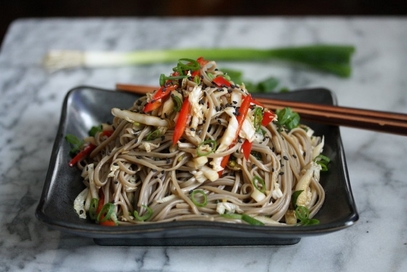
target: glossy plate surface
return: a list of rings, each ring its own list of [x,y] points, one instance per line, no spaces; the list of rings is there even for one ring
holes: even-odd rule
[[[131,106],[137,96],[133,94],[82,86],[72,89],[67,95],[63,104],[59,128],[57,133],[43,190],[36,212],[37,218],[51,227],[63,231],[94,239],[97,244],[104,245],[236,245],[270,245],[293,244],[299,242],[302,237],[325,234],[345,228],[352,225],[358,220],[358,216],[350,185],[344,152],[338,127],[320,124],[308,123],[315,131],[316,135],[325,135],[325,145],[323,154],[331,158],[328,173],[321,173],[321,182],[326,192],[326,201],[316,217],[320,220],[320,224],[315,226],[297,227],[273,227],[241,225],[224,223],[192,221],[148,224],[144,225],[109,227],[100,226],[90,221],[79,218],[73,208],[73,202],[78,193],[83,190],[84,186],[81,181],[80,172],[76,169],[68,166],[70,148],[63,137],[68,133],[82,137],[86,136],[90,127],[113,119],[110,113],[111,107],[126,108]],[[270,97],[296,101],[302,101],[325,104],[336,104],[335,98],[329,90],[318,88],[269,95]]]

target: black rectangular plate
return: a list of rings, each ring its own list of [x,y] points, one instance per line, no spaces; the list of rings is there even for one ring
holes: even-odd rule
[[[137,97],[133,94],[84,86],[80,86],[69,91],[63,103],[59,128],[57,133],[43,190],[36,212],[37,218],[51,227],[59,230],[94,239],[97,244],[104,245],[134,245],[143,246],[147,245],[196,246],[269,245],[284,245],[298,243],[302,237],[320,235],[343,229],[354,224],[358,219],[358,215],[351,190],[343,147],[338,127],[321,124],[304,122],[311,126],[315,131],[315,135],[325,135],[324,154],[330,158],[329,171],[321,174],[321,183],[326,193],[326,201],[316,217],[320,220],[320,225],[291,227],[279,226],[253,226],[241,224],[232,224],[216,222],[196,221],[171,222],[129,226],[108,227],[100,226],[88,220],[80,219],[73,208],[73,202],[78,193],[84,189],[78,169],[68,167],[70,147],[63,138],[68,133],[84,138],[91,126],[112,120],[111,107],[129,108]],[[336,99],[330,90],[320,88],[293,91],[285,93],[267,94],[270,98],[326,104],[336,104]]]

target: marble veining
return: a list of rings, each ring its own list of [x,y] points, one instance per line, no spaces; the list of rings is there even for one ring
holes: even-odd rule
[[[127,50],[163,48],[210,47],[270,47],[316,43],[344,43],[356,45],[357,51],[353,60],[354,73],[350,79],[342,79],[334,76],[266,63],[224,63],[238,69],[243,69],[246,77],[255,81],[273,75],[280,79],[282,85],[291,89],[309,87],[323,87],[333,90],[341,105],[407,113],[406,89],[407,31],[405,18],[312,17],[296,18],[247,18],[233,17],[229,18],[159,18],[27,19],[15,21],[9,29],[0,52],[0,271],[209,271],[366,271],[407,271],[407,197],[407,169],[406,165],[407,141],[405,137],[347,128],[341,128],[351,183],[360,218],[354,226],[344,230],[321,236],[303,238],[298,244],[290,246],[243,247],[104,247],[95,245],[92,240],[50,229],[35,218],[34,214],[41,192],[58,123],[63,99],[69,89],[80,85],[113,88],[115,83],[157,84],[157,75],[173,67],[166,64],[131,67],[60,70],[51,74],[42,68],[41,63],[46,52],[51,49],[104,50]]]

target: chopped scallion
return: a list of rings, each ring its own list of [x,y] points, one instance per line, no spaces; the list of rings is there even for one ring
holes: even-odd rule
[[[145,221],[149,219],[153,214],[153,210],[149,207],[145,205],[142,205],[146,210],[145,214],[143,216],[139,216],[138,212],[136,211],[134,211],[134,214],[133,214],[136,220],[141,221]]]
[[[319,155],[315,158],[315,162],[321,166],[321,171],[328,171],[328,165],[330,161],[330,157],[329,159],[328,157],[321,154]]]
[[[97,209],[98,207],[99,199],[96,198],[92,198],[90,204],[89,211],[89,215],[92,220],[96,220],[97,216]]]
[[[242,218],[241,219],[247,223],[251,225],[258,226],[264,226],[264,223],[246,214],[242,214]]]
[[[263,193],[266,191],[265,181],[262,178],[258,176],[254,176],[253,181],[253,186],[259,191]]]
[[[204,141],[199,144],[196,150],[198,156],[206,156],[210,154],[216,150],[217,146],[217,142],[214,140],[209,139]],[[204,147],[205,149],[207,145],[208,147],[209,145],[210,149],[203,151],[202,148]]]
[[[207,204],[207,196],[203,190],[195,190],[191,192],[191,199],[194,204],[199,207],[205,207]],[[197,199],[197,196],[195,195],[199,195],[201,196],[200,198],[202,199]]]

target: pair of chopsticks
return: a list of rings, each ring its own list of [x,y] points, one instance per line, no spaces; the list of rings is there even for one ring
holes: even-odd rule
[[[371,110],[337,106],[317,104],[281,100],[256,97],[256,100],[268,108],[274,110],[289,107],[294,111],[299,113],[302,119],[306,120],[330,125],[343,126],[369,130],[407,136],[407,114]],[[132,92],[141,95],[151,92],[157,89],[157,87],[138,85],[116,84],[116,90],[121,91]]]

